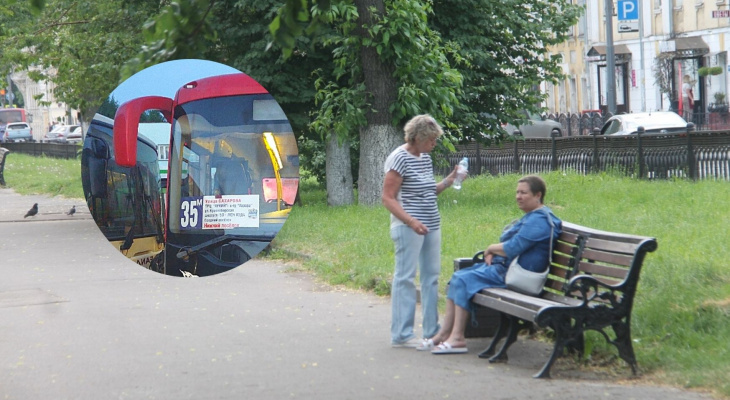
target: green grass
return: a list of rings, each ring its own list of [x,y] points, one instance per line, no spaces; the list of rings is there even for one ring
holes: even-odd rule
[[[34,157],[29,155],[17,153],[12,153],[7,155],[5,163],[4,174],[6,185],[18,193],[23,195],[36,194],[45,194],[53,196],[59,195],[70,198],[84,198],[81,182],[80,159],[60,159],[44,157]]]
[[[548,184],[546,203],[564,220],[601,229],[657,237],[659,248],[645,259],[632,317],[632,334],[641,372],[652,379],[687,388],[706,388],[730,396],[730,297],[730,248],[727,244],[730,234],[730,183],[709,181],[693,182],[676,180],[660,181],[641,181],[610,174],[588,175],[555,173],[543,174]],[[333,208],[327,207],[325,192],[310,181],[303,181],[302,188],[303,205],[294,208],[289,219],[274,241],[275,254],[303,254],[302,265],[329,282],[387,295],[393,271],[393,245],[389,235],[389,213],[382,207],[353,206]],[[448,190],[439,196],[439,206],[442,216],[442,291],[453,270],[453,258],[468,257],[495,241],[504,225],[522,216],[513,199],[518,175],[473,177],[466,181],[461,191]],[[587,345],[598,357],[617,352],[598,335],[589,335]]]

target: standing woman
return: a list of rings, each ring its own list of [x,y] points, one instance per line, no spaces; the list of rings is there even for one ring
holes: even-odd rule
[[[392,347],[418,347],[423,343],[415,337],[413,329],[417,294],[415,283],[416,271],[420,268],[421,296],[423,319],[423,338],[430,338],[439,331],[438,316],[438,278],[440,274],[440,246],[441,242],[440,217],[437,205],[437,195],[453,184],[456,173],[456,168],[438,184],[434,180],[432,161],[429,155],[443,131],[431,115],[417,115],[406,123],[404,130],[405,144],[400,146],[389,155],[385,163],[385,175],[382,199],[384,206],[391,212],[390,234],[395,246],[395,271],[391,290],[392,307],[391,341]]]
[[[682,96],[683,116],[686,122],[693,122],[694,98],[693,91],[692,87],[694,83],[689,75],[684,75],[683,79],[682,90]]]

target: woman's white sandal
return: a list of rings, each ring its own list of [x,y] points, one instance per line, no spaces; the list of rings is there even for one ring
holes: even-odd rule
[[[417,347],[416,348],[417,351],[429,351],[435,348],[435,344],[433,340],[430,338],[426,339],[425,337],[422,341],[421,345]]]

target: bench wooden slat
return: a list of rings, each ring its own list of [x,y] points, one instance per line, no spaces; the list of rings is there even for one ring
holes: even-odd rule
[[[481,291],[480,294],[481,294],[502,300],[508,300],[516,303],[528,308],[538,309],[545,306],[556,305],[555,302],[544,299],[541,297],[531,296],[512,291],[512,290],[501,288],[489,288]]]
[[[566,267],[564,268],[568,268],[568,266],[572,265],[573,261],[573,258],[562,254],[558,254],[554,253],[553,255],[552,262],[554,264],[560,265]]]
[[[561,278],[564,280],[568,280],[568,275],[570,271],[569,269],[557,267],[553,267],[549,273],[548,277],[550,277],[550,275]]]
[[[622,253],[630,255],[635,253],[637,247],[637,243],[629,242],[620,242],[589,237],[584,248],[589,249],[602,250],[610,252]]]
[[[577,243],[580,237],[578,234],[571,232],[563,231],[559,237],[558,240],[563,242],[575,244]]]
[[[478,292],[473,298],[473,302],[482,306],[490,308],[500,312],[504,312],[522,319],[532,322],[540,307],[533,308],[527,307],[514,303],[505,302],[493,297]]]
[[[623,281],[626,277],[630,269],[613,266],[603,265],[585,261],[581,261],[577,269],[578,273],[582,273],[590,275],[598,275],[602,277],[614,278],[619,282]]]
[[[541,297],[547,300],[549,300],[558,304],[566,304],[576,306],[580,306],[583,301],[575,297],[569,297],[564,295],[560,295],[548,292],[545,292]]]
[[[565,291],[564,290],[564,282],[553,280],[548,279],[546,283],[545,287],[548,288],[561,292]]]
[[[563,234],[570,233],[592,238],[613,241],[638,244],[643,242],[648,239],[654,239],[641,236],[612,232],[604,231],[574,224],[563,220],[562,226],[563,228]]]
[[[562,242],[556,242],[555,246],[554,247],[554,254],[556,253],[560,253],[568,255],[572,254],[573,250],[576,246],[577,245],[573,244]]]
[[[618,254],[595,250],[596,249],[585,248],[582,253],[582,258],[589,260],[603,262],[627,267],[631,265],[633,261],[633,255]]]

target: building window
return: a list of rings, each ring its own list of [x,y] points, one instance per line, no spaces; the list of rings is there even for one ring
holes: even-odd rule
[[[570,97],[569,101],[568,110],[571,112],[577,112],[577,93],[576,80],[574,76],[572,76],[569,83],[570,85]]]
[[[586,24],[585,11],[581,12],[578,23],[578,36],[580,37],[584,37],[585,35]],[[578,0],[577,4],[585,9],[585,5],[586,1],[584,0]]]
[[[591,108],[589,102],[589,98],[588,93],[589,95],[588,81],[586,77],[582,77],[581,80],[581,92],[582,96],[581,97],[582,101],[581,108],[583,110],[587,110]]]

